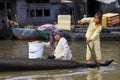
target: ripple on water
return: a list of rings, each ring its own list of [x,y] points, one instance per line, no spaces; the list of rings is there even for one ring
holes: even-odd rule
[[[73,71],[69,71],[65,73],[57,74],[58,73],[53,74],[49,74],[43,75],[44,74],[37,75],[39,74],[35,75],[31,75],[21,76],[9,77],[11,76],[7,77],[6,78],[5,80],[30,80],[41,79],[46,78],[44,79],[48,78],[48,79],[52,77],[57,78],[63,77],[67,77],[77,75],[81,76],[85,75],[89,73],[91,74],[98,73],[102,73],[100,72],[105,73],[106,73],[106,74],[110,72],[108,71],[112,71],[116,69],[115,66],[109,66],[105,67],[100,67],[99,71],[97,68],[92,68],[82,69],[78,69],[74,71],[73,69]]]

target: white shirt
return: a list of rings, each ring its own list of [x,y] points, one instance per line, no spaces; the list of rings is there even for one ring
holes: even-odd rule
[[[89,41],[89,39],[94,40],[99,40],[99,35],[102,29],[102,26],[100,24],[97,28],[94,21],[94,18],[84,18],[81,20],[83,24],[84,23],[86,22],[89,23],[89,26],[86,33],[86,37]]]
[[[61,37],[57,44],[54,51],[54,56],[57,58],[61,58],[63,60],[71,60],[72,56],[72,54],[67,41],[63,36],[62,39]],[[46,43],[43,43],[44,45],[48,47],[50,44],[50,42]]]
[[[60,58],[64,60],[71,60],[72,56],[71,51],[68,44],[67,40],[63,37],[59,40],[59,41],[55,48],[54,52],[56,53],[54,55],[56,58]]]

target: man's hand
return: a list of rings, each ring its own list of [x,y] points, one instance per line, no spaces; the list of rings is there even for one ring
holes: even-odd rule
[[[78,20],[78,24],[84,24],[79,20]]]
[[[61,59],[65,56],[61,56],[61,57],[54,59],[57,60],[63,60]]]
[[[91,40],[87,40],[86,43],[88,44],[93,40],[89,39]]]
[[[55,60],[61,60],[61,58],[55,58]]]

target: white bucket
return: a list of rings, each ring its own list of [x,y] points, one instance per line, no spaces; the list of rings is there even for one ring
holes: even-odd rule
[[[42,43],[34,42],[28,42],[29,48],[29,56],[28,54],[29,59],[41,59],[43,54],[44,46]]]

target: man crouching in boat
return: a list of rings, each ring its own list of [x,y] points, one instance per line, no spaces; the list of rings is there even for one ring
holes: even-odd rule
[[[50,42],[47,43],[43,42],[42,43],[46,46],[54,47],[55,50],[52,52],[52,55],[48,56],[48,59],[62,60],[71,60],[72,58],[71,50],[70,49],[67,41],[63,32],[64,31],[58,30],[54,30],[50,35]]]

